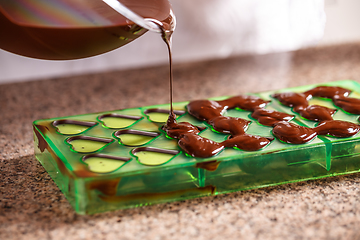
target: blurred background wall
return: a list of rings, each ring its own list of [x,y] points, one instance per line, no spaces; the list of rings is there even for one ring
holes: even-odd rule
[[[360,1],[356,0],[261,0],[171,0],[178,24],[173,39],[173,52],[174,62],[187,62],[217,58],[223,58],[243,54],[263,54],[275,52],[285,52],[315,45],[329,45],[349,42],[360,41]],[[67,61],[48,61],[32,59],[16,55],[0,50],[0,84],[5,83],[80,74],[157,65],[167,63],[168,59],[166,48],[158,35],[153,33],[146,33],[144,36],[125,46],[109,53],[87,59]]]

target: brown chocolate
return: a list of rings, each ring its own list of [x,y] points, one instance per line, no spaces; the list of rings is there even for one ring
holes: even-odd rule
[[[320,97],[333,99],[335,97],[333,96],[347,97],[351,92],[352,91],[344,88],[332,86],[319,86],[305,92],[304,94],[311,97]]]
[[[237,108],[244,110],[253,112],[251,117],[257,119],[259,123],[268,126],[273,126],[273,134],[281,141],[293,144],[302,144],[313,140],[318,134],[345,137],[355,135],[359,130],[359,126],[351,123],[340,122],[332,120],[332,115],[337,111],[326,107],[315,105],[309,106],[308,99],[314,96],[334,99],[336,106],[342,106],[349,112],[360,112],[360,100],[355,100],[346,98],[351,91],[343,88],[322,86],[314,88],[306,92],[302,93],[287,92],[274,94],[272,96],[288,107],[292,107],[294,111],[299,113],[304,118],[315,121],[322,121],[317,128],[309,128],[289,123],[294,117],[293,115],[265,109],[264,108],[269,102],[255,96],[242,95],[229,98],[221,101],[205,100],[199,100],[191,101],[187,106],[187,110],[189,114],[202,121],[206,121],[215,131],[226,134],[230,134],[230,138],[220,143],[211,140],[198,135],[201,130],[197,127],[189,123],[183,122],[177,123],[175,114],[172,107],[173,101],[173,87],[172,64],[171,48],[170,44],[171,38],[171,33],[167,33],[163,26],[159,25],[162,31],[162,37],[168,48],[169,54],[170,76],[170,97],[171,111],[167,122],[163,129],[169,137],[178,139],[178,145],[189,155],[193,157],[208,158],[220,153],[226,147],[238,148],[242,150],[251,151],[259,150],[267,146],[274,139],[259,136],[251,135],[245,133],[251,121],[239,118],[222,116],[225,110]]]
[[[356,134],[360,131],[360,126],[356,124],[349,122],[337,120],[328,120],[330,121],[325,121],[321,122],[318,126],[314,128],[318,133],[320,135],[329,135],[335,137],[350,137]]]
[[[257,119],[260,124],[267,126],[272,126],[276,123],[280,121],[290,121],[295,117],[292,115],[280,112],[275,111],[273,110],[269,110],[261,108],[257,108],[251,115],[252,118]]]
[[[207,122],[211,125],[212,125],[214,130],[219,132],[228,134],[237,135],[244,134],[248,127],[251,122],[247,120],[240,118],[221,116],[212,119]]]
[[[273,129],[273,133],[280,141],[293,144],[301,144],[306,143],[312,140],[317,136],[317,132],[313,129],[287,122],[283,121],[282,122],[278,122]]]
[[[239,95],[241,96],[236,96],[222,101],[218,101],[219,104],[226,107],[228,109],[239,108],[243,110],[252,111],[253,111],[257,108],[263,108],[271,101],[266,101],[258,97],[254,96],[244,95]]]
[[[209,121],[209,120],[222,115],[223,111],[225,111],[225,106],[227,105],[224,106],[215,101],[207,100],[194,100],[196,101],[191,101],[187,106],[187,110],[189,114],[202,121]]]
[[[305,108],[301,109],[297,109],[296,113],[297,112],[303,117],[309,120],[316,121],[332,120],[332,117],[333,115],[336,111],[336,109],[331,109],[323,106],[315,105],[310,105]]]
[[[308,106],[308,99],[306,95],[302,93],[284,92],[286,93],[280,93],[274,94],[271,96],[277,99],[283,104],[289,107],[296,107],[300,106],[305,108],[306,107]]]
[[[216,171],[218,167],[220,164],[220,162],[219,162],[215,160],[216,161],[202,162],[198,163],[194,166],[197,168],[201,168],[204,169],[208,171]]]
[[[223,144],[227,147],[234,147],[247,151],[256,151],[261,149],[268,145],[273,139],[274,138],[269,138],[253,135],[245,134],[241,134],[243,135],[238,135],[223,142]]]
[[[215,131],[231,135],[231,138],[220,143],[211,140],[197,135],[199,132],[198,128],[188,123],[177,123],[174,116],[170,115],[166,125],[163,128],[167,135],[174,138],[179,139],[178,144],[189,156],[205,158],[213,156],[219,153],[226,147],[233,147],[248,151],[255,151],[264,148],[273,140],[268,138],[246,134],[245,132],[250,124],[250,121],[240,118],[222,116],[222,114],[226,109],[239,108],[246,110],[255,110],[259,108],[264,107],[269,103],[266,101],[254,96],[237,96],[222,101],[200,100],[193,101],[188,104],[187,107],[188,112],[199,120],[205,121],[212,126]],[[287,118],[289,115],[285,114]],[[272,112],[276,115],[275,111]]]
[[[352,114],[360,114],[360,99],[353,98],[343,97],[338,96],[333,99],[334,104],[339,107],[343,109],[345,111]]]
[[[195,134],[191,134],[187,133],[188,134],[185,134],[179,139],[178,144],[187,154],[193,157],[206,158],[212,157],[213,156],[219,153],[223,150],[225,146],[221,143],[218,143],[209,139],[200,136]]]
[[[299,113],[303,117],[307,119],[320,122],[318,126],[314,128],[307,128],[288,123],[283,122],[277,123],[273,130],[273,134],[282,141],[289,143],[298,144],[305,143],[312,140],[317,135],[329,135],[335,137],[350,137],[359,132],[360,128],[357,124],[345,121],[333,120],[332,116],[338,110],[329,108],[322,106],[314,105],[310,105],[304,100],[313,97],[320,97],[332,99],[335,105],[350,113],[360,114],[360,99],[349,98],[347,97],[351,92],[351,90],[339,87],[331,86],[319,86],[303,93],[285,93],[275,94],[272,96],[276,98],[283,104],[293,108],[294,111]]]

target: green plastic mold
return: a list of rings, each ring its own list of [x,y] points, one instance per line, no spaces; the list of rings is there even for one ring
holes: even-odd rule
[[[347,138],[339,138],[324,136],[319,136],[309,143],[297,145],[283,143],[276,139],[263,149],[258,151],[244,151],[233,148],[227,148],[214,157],[208,158],[193,158],[186,155],[178,146],[176,140],[168,138],[161,129],[167,119],[169,112],[169,105],[153,106],[41,120],[33,122],[35,155],[65,195],[75,211],[81,214],[91,214],[106,211],[198,197],[300,181],[356,172],[360,170],[360,134]],[[290,108],[280,104],[278,100],[271,97],[274,92],[304,92],[318,85],[306,86],[253,94],[265,100],[272,100],[265,108],[296,115],[291,122],[303,126],[314,127],[317,123],[302,118]],[[200,135],[215,141],[224,141],[228,135],[215,132],[207,124],[196,119],[186,112],[187,102],[174,103],[178,121],[185,121],[204,128]],[[273,138],[272,127],[263,126],[250,117],[251,112],[238,109],[231,109],[224,113],[225,116],[239,117],[252,121],[246,133]],[[338,109],[333,118],[357,123],[359,115],[349,114],[334,105],[331,100],[322,98],[311,98],[310,103]],[[360,99],[360,85],[354,81],[345,80],[320,85],[337,86],[352,90],[351,97]],[[227,97],[212,99],[218,101]]]

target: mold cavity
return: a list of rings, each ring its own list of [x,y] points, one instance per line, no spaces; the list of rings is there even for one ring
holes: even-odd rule
[[[160,133],[154,132],[148,132],[136,130],[122,130],[115,132],[115,135],[123,145],[130,146],[140,146],[145,144],[149,142],[156,137],[160,135]]]
[[[95,152],[101,149],[102,149],[113,141],[112,139],[98,138],[94,137],[82,136],[77,136],[75,137],[71,137],[67,139],[67,143],[71,145],[73,150],[80,153],[88,153]]]
[[[98,123],[94,122],[79,121],[73,120],[57,120],[53,122],[52,125],[57,128],[57,132],[58,132],[65,135],[73,135],[82,133],[92,127],[96,125]]]
[[[98,173],[107,173],[112,172],[118,169],[131,159],[131,158],[113,156],[101,154],[93,154],[82,157],[84,158],[81,159],[87,164],[90,171]]]
[[[176,155],[180,152],[179,151],[173,150],[160,149],[156,148],[148,147],[142,147],[140,148],[136,148],[132,150],[133,155],[135,155],[138,159],[138,161],[142,164],[150,166],[154,166],[163,164],[169,161]]]
[[[148,109],[143,112],[148,116],[148,119],[153,122],[164,123],[166,122],[169,116],[170,112],[170,110],[165,109],[161,109],[155,108],[157,109]],[[183,115],[185,112],[186,111],[178,110],[174,110],[174,113],[177,115]]]
[[[130,126],[139,120],[143,118],[142,117],[136,116],[131,116],[116,114],[106,114],[99,116],[99,119],[105,127],[118,129],[121,128],[125,128]]]

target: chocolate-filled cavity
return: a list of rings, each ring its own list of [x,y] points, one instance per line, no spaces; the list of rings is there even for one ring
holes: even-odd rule
[[[193,157],[206,158],[208,158],[216,155],[222,151],[225,147],[222,143],[219,143],[209,139],[193,134],[185,134],[179,139],[178,144],[182,150],[183,150],[189,155]]]
[[[353,114],[360,114],[360,99],[354,98],[342,97],[338,96],[333,99],[334,104],[339,107],[343,109],[346,112]]]
[[[215,131],[222,133],[235,135],[239,135],[244,134],[251,122],[251,121],[246,120],[241,118],[230,117],[222,116],[218,116],[208,121]]]
[[[273,139],[274,138],[268,138],[254,135],[244,134],[240,134],[242,135],[238,135],[234,136],[223,142],[224,146],[228,147],[232,147],[247,151],[256,151],[261,149],[265,147],[269,144],[270,144]]]
[[[231,98],[220,101],[217,102],[222,106],[226,106],[227,109],[231,109],[238,108],[242,110],[250,111],[254,111],[257,108],[263,108],[271,101],[267,101],[260,98],[256,96],[248,95],[238,95],[240,96],[231,97]]]
[[[305,92],[304,94],[310,97],[317,97],[328,98],[332,99],[336,96],[343,97],[348,97],[351,92],[351,90],[339,87],[331,86],[319,86]]]
[[[130,126],[137,122],[139,120],[143,118],[138,116],[133,116],[117,114],[111,113],[113,114],[105,114],[98,117],[98,118],[102,123],[105,127],[109,128],[118,129],[125,128]]]
[[[58,132],[65,135],[73,135],[82,133],[89,129],[97,124],[96,122],[81,121],[64,119],[62,120],[57,120],[52,123],[53,126],[57,128],[57,132]]]
[[[331,99],[336,106],[343,108],[345,112],[360,113],[360,99],[349,98],[347,97],[351,92],[351,90],[339,87],[329,86],[319,86],[302,93],[283,93],[273,94],[272,96],[277,99],[286,106],[293,107],[294,111],[299,113],[303,117],[309,120],[320,122],[317,127],[312,128],[308,128],[284,122],[276,123],[272,133],[280,140],[287,143],[300,144],[308,142],[315,138],[318,135],[327,135],[335,137],[351,137],[358,133],[360,129],[358,125],[350,122],[335,120],[333,120],[333,115],[338,109],[332,109],[322,106],[308,104],[307,100],[313,97],[319,97]]]
[[[299,144],[303,144],[309,142],[314,139],[317,135],[316,131],[310,128],[298,125],[282,121],[284,122],[278,122],[274,127],[272,131],[275,136],[281,141],[286,143]]]
[[[360,126],[356,124],[349,122],[337,120],[328,120],[330,121],[325,121],[321,122],[318,126],[314,128],[320,135],[329,135],[335,137],[339,137],[341,138],[354,136],[356,134],[360,131]]]
[[[332,119],[333,114],[338,110],[334,109],[331,109],[323,106],[315,105],[310,105],[305,108],[297,109],[296,111],[304,118],[309,120],[316,121],[332,120]]]
[[[308,106],[308,101],[309,97],[306,95],[302,93],[284,92],[285,93],[280,93],[274,94],[271,96],[277,99],[284,105],[290,107],[296,107],[300,106],[304,108]]]
[[[185,153],[193,157],[206,158],[214,156],[220,153],[225,147],[238,148],[247,151],[254,151],[259,150],[267,146],[272,141],[269,139],[264,137],[249,135],[245,133],[248,127],[251,122],[247,120],[240,118],[223,116],[222,114],[228,109],[240,108],[241,110],[254,111],[259,108],[265,107],[269,102],[255,96],[240,95],[219,101],[205,100],[199,100],[191,101],[187,106],[187,110],[189,114],[202,121],[206,121],[211,126],[214,131],[226,134],[230,134],[233,137],[222,142],[216,142],[198,135],[199,131],[196,127],[188,123],[177,123],[175,117],[170,115],[166,125],[162,128],[166,132],[168,136],[178,139],[178,144]]]
[[[120,139],[119,140],[123,145],[128,146],[141,146],[146,144],[152,140],[156,137],[160,135],[160,133],[156,132],[151,132],[136,130],[132,130],[128,129],[130,130],[124,130],[116,131],[113,135]]]
[[[254,111],[251,115],[251,117],[255,119],[261,124],[267,126],[272,126],[278,122],[281,121],[287,121],[287,122],[291,121],[294,117],[294,115],[292,115],[285,113],[280,112],[272,110],[269,110],[261,108],[258,108],[254,110]]]

